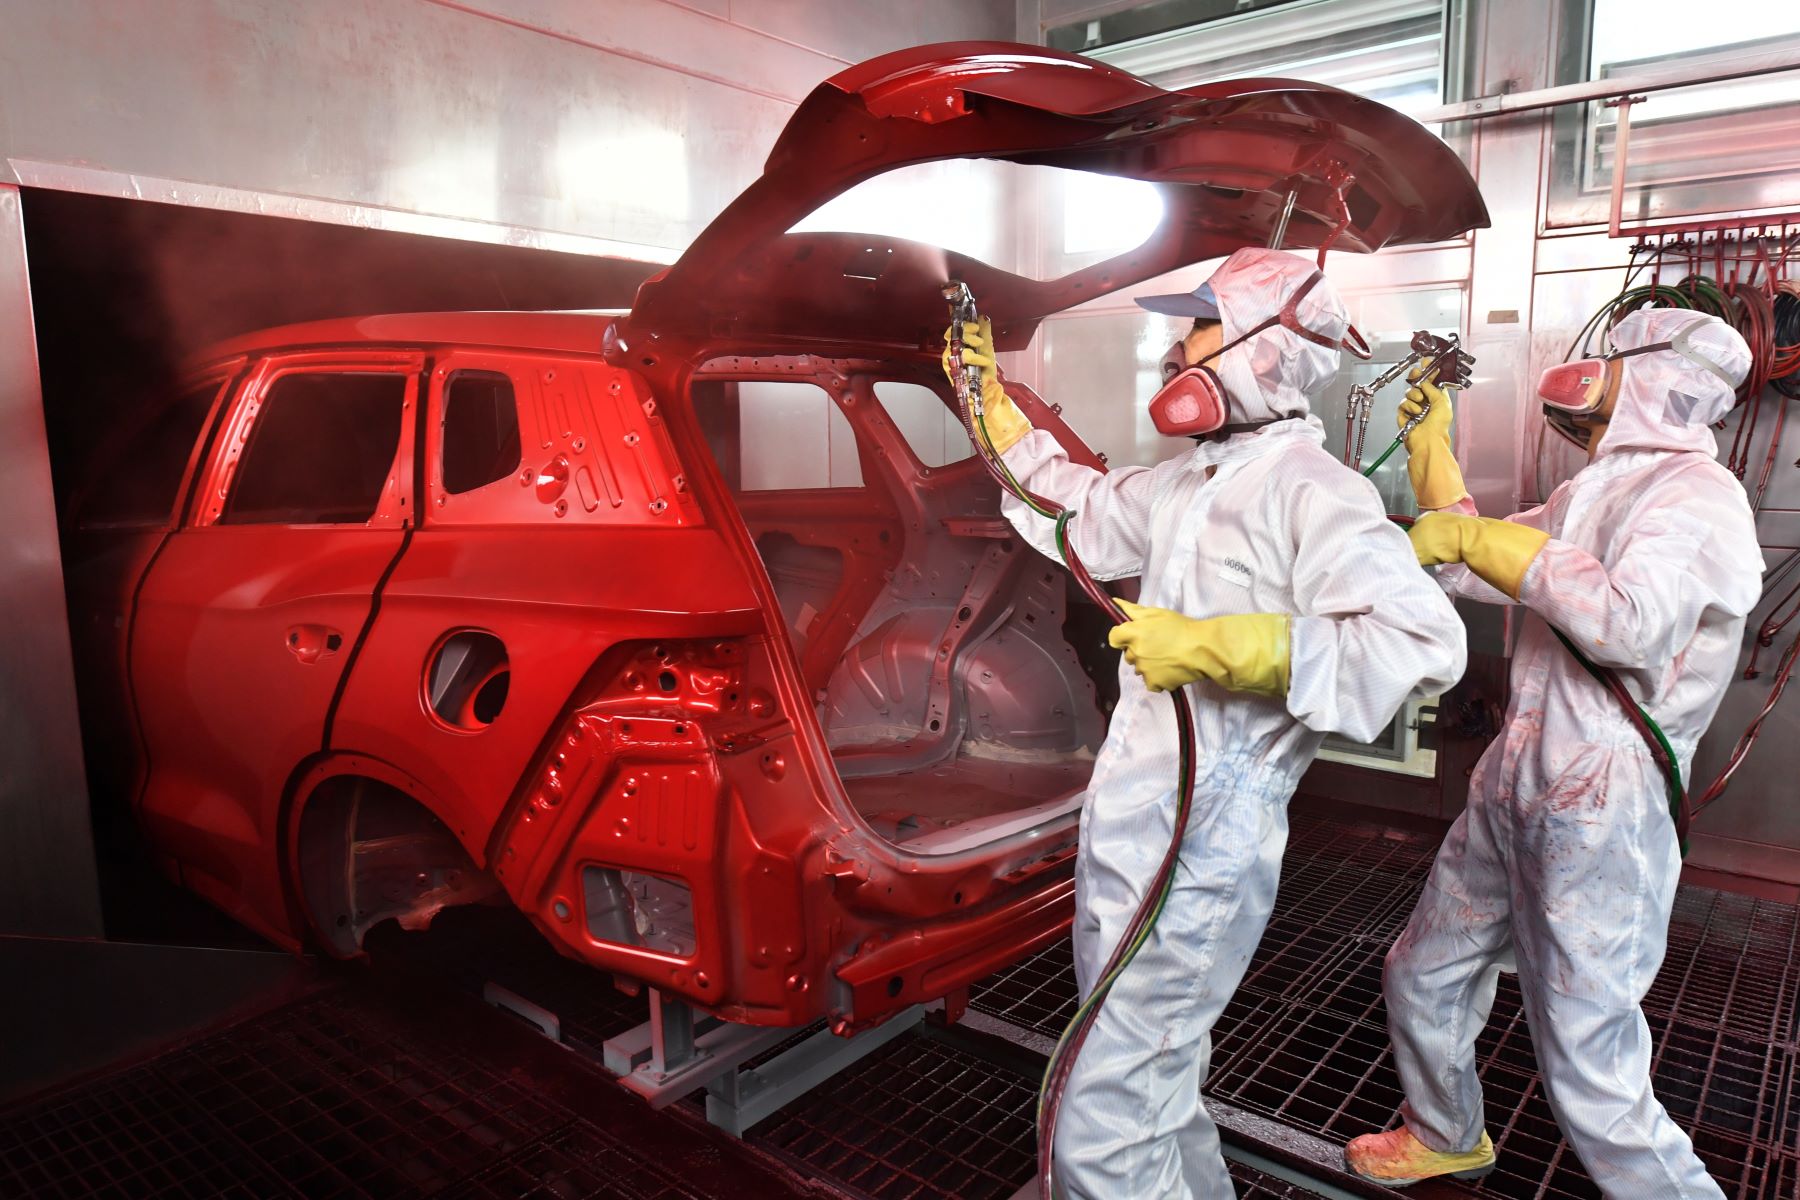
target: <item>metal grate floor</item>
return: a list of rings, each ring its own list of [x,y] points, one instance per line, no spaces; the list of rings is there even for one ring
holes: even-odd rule
[[[1031,1181],[1035,1170],[1034,1127],[1037,1080],[962,1053],[922,1032],[902,1037],[753,1129],[748,1140],[800,1169],[820,1174],[854,1200],[1005,1200]],[[1228,1163],[1242,1200],[1307,1200],[1317,1194],[1237,1162]]]
[[[1409,916],[1436,848],[1435,837],[1295,815],[1276,912],[1242,986],[1218,1025],[1209,1094],[1336,1142],[1392,1126],[1402,1097],[1389,1052],[1381,990],[1382,956]],[[1683,888],[1676,903],[1665,966],[1644,1005],[1656,1044],[1656,1091],[1732,1200],[1796,1200],[1800,1191],[1800,908],[1700,888]],[[1504,975],[1492,1018],[1477,1047],[1491,1129],[1501,1150],[1500,1166],[1474,1194],[1522,1200],[1589,1200],[1600,1194],[1563,1140],[1544,1096],[1515,980]],[[975,989],[971,1006],[1050,1037],[1058,1036],[1075,1010],[1075,989],[1068,944],[1054,946]]]
[[[1006,1200],[1032,1179],[1035,1168],[1035,1114],[1037,1079],[960,1051],[922,1031],[897,1039],[749,1130],[745,1142],[852,1200]],[[474,994],[489,978],[558,1014],[566,1042],[598,1059],[601,1041],[644,1019],[644,1000],[620,995],[589,969],[558,956],[534,936],[519,936],[493,914],[476,914],[457,925],[446,912],[426,935],[410,935],[396,949],[416,965],[422,965]],[[1304,1200],[1314,1194],[1235,1162],[1231,1167],[1244,1200]],[[1045,999],[1035,1020],[1051,1020],[1072,967],[1066,942],[1036,966]],[[510,1182],[470,1196],[511,1196]],[[704,1102],[698,1093],[683,1103],[697,1112]],[[751,1060],[749,1066],[780,1052],[779,1045]],[[796,1031],[796,1041],[817,1027]]]
[[[750,1130],[751,1143],[826,1176],[851,1195],[882,1200],[1004,1200],[1030,1179],[1035,1168],[1034,1081],[956,1052],[923,1035],[902,1036]]]
[[[0,1112],[0,1195],[54,1198],[303,1197],[330,1200],[390,1197],[700,1198],[670,1170],[541,1092],[443,1046],[423,1047],[401,1025],[374,1018],[332,994],[297,1002],[133,1067]]]

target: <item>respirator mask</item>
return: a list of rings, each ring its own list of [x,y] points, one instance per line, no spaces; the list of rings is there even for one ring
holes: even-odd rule
[[[1669,340],[1617,352],[1598,358],[1590,358],[1549,367],[1541,375],[1537,391],[1542,402],[1547,423],[1559,434],[1585,451],[1589,449],[1593,430],[1584,421],[1594,416],[1604,405],[1609,386],[1609,372],[1618,369],[1613,364],[1627,358],[1669,350],[1720,379],[1729,388],[1735,390],[1737,384],[1721,365],[1707,358],[1692,346],[1690,336],[1693,331],[1709,323],[1705,318],[1699,318],[1677,330]]]
[[[1227,391],[1219,375],[1208,363],[1266,330],[1278,325],[1309,341],[1335,349],[1345,349],[1368,358],[1367,344],[1353,327],[1349,332],[1357,341],[1334,339],[1304,327],[1296,314],[1303,297],[1325,277],[1316,270],[1285,302],[1280,311],[1193,364],[1187,361],[1185,337],[1177,339],[1161,361],[1162,386],[1149,402],[1149,413],[1157,432],[1170,437],[1199,437],[1225,430],[1229,406]]]

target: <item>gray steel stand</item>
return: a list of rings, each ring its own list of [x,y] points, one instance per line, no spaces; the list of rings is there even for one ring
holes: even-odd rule
[[[880,1025],[847,1039],[822,1029],[753,1069],[741,1070],[741,1064],[793,1037],[796,1030],[738,1025],[694,1010],[690,1005],[649,988],[650,1020],[603,1043],[603,1066],[658,1109],[700,1088],[707,1088],[707,1115],[709,1122],[736,1136],[794,1099],[920,1023],[926,1009],[922,1004],[903,1011]]]
[[[897,1014],[880,1025],[845,1039],[823,1029],[756,1067],[723,1074],[707,1083],[707,1121],[738,1138],[750,1127],[870,1053],[919,1025],[925,1013],[925,1005],[916,1005]]]

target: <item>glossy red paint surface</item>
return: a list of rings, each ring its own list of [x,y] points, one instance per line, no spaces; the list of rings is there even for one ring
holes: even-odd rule
[[[948,268],[968,278],[1015,345],[1056,308],[1266,236],[1289,189],[1301,194],[1293,242],[1305,246],[1335,220],[1331,179],[1356,174],[1343,248],[1437,239],[1486,221],[1469,176],[1434,138],[1381,106],[1313,85],[1261,80],[1168,95],[1110,69],[1047,51],[977,44],[892,54],[841,74],[803,103],[760,180],[660,279],[647,283],[632,314],[451,313],[383,316],[274,329],[212,348],[194,369],[224,382],[166,517],[85,532],[95,569],[71,574],[71,602],[118,613],[114,627],[89,629],[86,660],[130,697],[140,817],[159,854],[182,881],[276,941],[354,952],[366,927],[389,916],[416,927],[444,905],[486,898],[516,904],[565,953],[745,1022],[787,1025],[824,1017],[845,1030],[956,990],[1056,938],[1071,918],[1076,801],[1104,729],[1110,667],[1083,601],[999,519],[997,495],[976,462],[925,462],[901,389],[949,403],[932,340],[945,321],[938,288]],[[877,279],[842,269],[867,239],[783,233],[795,218],[859,179],[902,164],[961,154],[1046,162],[1162,180],[1178,202],[1147,247],[1065,281],[1029,282],[923,246],[895,242]],[[244,524],[231,515],[273,388],[307,374],[403,380],[399,441],[367,518]],[[518,464],[477,486],[451,490],[444,434],[450,389],[469,377],[504,385],[516,405]],[[768,388],[818,398],[846,476],[802,485],[751,477],[784,455],[745,453]],[[1022,387],[1016,401],[1080,461],[1096,462],[1053,410]]]

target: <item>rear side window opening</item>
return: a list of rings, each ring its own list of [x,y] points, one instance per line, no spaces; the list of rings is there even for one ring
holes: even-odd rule
[[[874,394],[921,464],[933,468],[945,466],[971,458],[974,450],[959,416],[936,391],[921,384],[882,380],[873,383]]]
[[[862,488],[864,481],[854,430],[834,399],[817,384],[785,381],[741,381],[707,386],[695,392],[695,411],[723,475],[734,492]]]
[[[354,524],[366,522],[374,515],[393,467],[400,438],[408,378],[400,374],[296,373],[279,376],[267,390],[219,524]]]
[[[522,462],[519,425],[513,383],[507,375],[482,371],[459,371],[450,378],[444,393],[441,448],[442,485],[445,492],[453,495],[469,492],[510,476]]]

